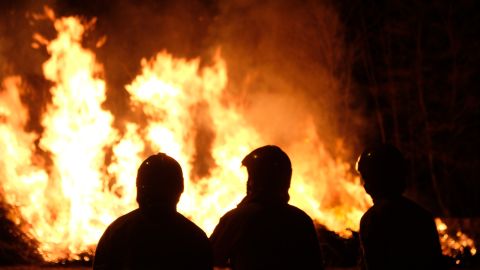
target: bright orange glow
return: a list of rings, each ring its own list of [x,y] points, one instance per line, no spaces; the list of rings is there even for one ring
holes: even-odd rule
[[[179,211],[199,225],[209,234],[225,212],[235,207],[245,193],[246,171],[240,166],[242,158],[255,148],[267,144],[277,143],[291,156],[293,167],[293,178],[290,192],[292,204],[302,208],[318,222],[337,232],[348,235],[347,228],[357,230],[361,215],[372,203],[356,176],[352,175],[349,164],[332,156],[327,150],[315,127],[313,115],[306,111],[296,122],[296,132],[284,131],[291,134],[291,140],[278,142],[272,140],[265,126],[260,133],[244,116],[245,110],[225,100],[224,94],[228,81],[226,64],[219,51],[210,66],[201,67],[199,59],[188,60],[176,58],[164,51],[149,60],[143,60],[141,73],[125,88],[130,95],[131,112],[145,117],[141,123],[125,121],[121,132],[112,125],[116,117],[102,106],[107,98],[102,66],[98,63],[93,52],[80,46],[85,27],[76,17],[55,19],[53,13],[47,13],[59,35],[51,42],[35,34],[36,46],[45,46],[51,58],[43,64],[44,77],[54,83],[50,90],[53,99],[42,116],[41,123],[44,129],[41,134],[24,131],[28,121],[28,107],[21,102],[22,85],[20,76],[4,79],[0,93],[0,149],[5,156],[0,162],[0,191],[8,204],[21,214],[13,219],[25,233],[39,241],[39,251],[45,260],[80,259],[79,254],[93,249],[107,225],[119,216],[137,207],[135,183],[136,171],[142,160],[154,152],[164,152],[178,160],[182,166],[185,178],[185,190],[178,206]],[[206,173],[195,172],[197,159],[198,147],[207,147],[210,160]],[[213,133],[206,142],[196,140],[203,129]],[[277,118],[289,113],[279,107]],[[97,47],[107,42],[103,36]]]

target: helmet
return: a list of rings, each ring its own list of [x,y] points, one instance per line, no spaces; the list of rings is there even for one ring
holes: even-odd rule
[[[184,189],[183,176],[181,167],[177,161],[164,153],[159,153],[149,157],[143,161],[138,170],[136,182],[137,190],[137,201],[141,207],[145,205],[166,204],[177,203],[181,194]]]
[[[268,145],[256,149],[249,154],[242,160],[242,164],[246,167],[249,175],[248,189],[256,190],[288,191],[291,181],[292,169],[290,160],[286,153],[277,146],[272,145]]]
[[[405,190],[406,184],[405,178],[406,172],[406,164],[403,156],[397,148],[389,144],[383,144],[368,148],[359,156],[356,166],[356,168],[364,181],[365,188],[368,193],[373,196],[379,195],[386,196],[400,194]]]

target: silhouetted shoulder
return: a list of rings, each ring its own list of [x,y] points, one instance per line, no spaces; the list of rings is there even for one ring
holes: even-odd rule
[[[412,222],[414,220],[421,222],[429,222],[433,220],[433,217],[430,212],[429,212],[422,207],[410,200],[406,198],[402,197],[397,197],[399,198],[388,200],[381,200],[376,203],[363,215],[361,220],[361,224],[372,223],[377,221],[379,222],[386,223],[390,221],[395,223],[401,221],[400,223],[408,222]]]
[[[144,226],[150,229],[155,227],[160,228],[165,228],[169,227],[173,228],[182,229],[182,233],[192,234],[196,234],[200,237],[207,237],[204,231],[191,221],[179,213],[175,212],[170,214],[167,216],[162,215],[158,216],[154,216],[150,217],[142,214],[140,209],[136,209],[118,218],[111,224],[107,230],[113,231],[125,229],[126,230],[133,229],[138,226]]]
[[[109,225],[106,232],[117,231],[115,230],[120,230],[125,227],[130,226],[131,226],[130,222],[133,220],[137,220],[141,219],[140,215],[140,211],[141,210],[137,209],[130,212],[119,217]]]
[[[307,220],[311,220],[311,218],[302,210],[292,205],[288,204],[270,204],[272,205],[264,204],[251,203],[244,206],[238,207],[226,213],[222,218],[228,219],[237,216],[241,216],[254,214],[258,212],[267,211],[274,211],[292,215]]]
[[[296,207],[291,205],[287,205],[287,210],[285,210],[291,213],[291,214],[296,216],[301,219],[305,219],[304,220],[309,222],[313,222],[309,215],[307,214],[302,210]]]
[[[177,212],[177,217],[179,220],[180,221],[179,225],[181,224],[187,232],[188,231],[193,233],[191,234],[195,234],[199,237],[208,241],[208,238],[204,231],[200,228],[194,223],[193,222],[182,215],[178,213]]]
[[[222,217],[211,237],[214,250],[215,265],[224,267],[228,266],[229,261],[239,269],[322,269],[321,255],[313,221],[305,212],[296,207],[287,204],[271,205],[265,205],[253,203],[230,211]]]
[[[441,253],[438,235],[432,215],[420,206],[413,202],[403,197],[394,199],[381,201],[377,201],[364,215],[361,220],[360,227],[360,236],[364,253],[365,262],[369,269],[440,269],[441,257]]]
[[[125,266],[129,269],[148,269],[155,267],[170,269],[211,269],[213,256],[209,241],[205,233],[192,222],[177,212],[173,212],[168,214],[149,217],[138,209],[116,219],[107,229],[98,244],[95,265],[108,265],[110,269],[120,269]],[[95,269],[102,269],[100,266]]]

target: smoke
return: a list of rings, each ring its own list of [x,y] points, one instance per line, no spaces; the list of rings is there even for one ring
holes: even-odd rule
[[[215,137],[215,133],[212,127],[212,120],[210,115],[208,112],[208,103],[204,102],[199,102],[201,103],[196,104],[190,109],[192,114],[194,117],[193,121],[196,128],[194,131],[195,153],[196,153],[192,161],[193,165],[193,169],[192,174],[194,180],[199,179],[210,176],[209,170],[216,166],[215,162],[210,150],[212,147]]]
[[[337,151],[338,142],[344,140],[351,144],[357,140],[352,135],[361,121],[351,104],[354,97],[351,93],[350,76],[351,53],[349,47],[344,44],[343,26],[332,4],[328,1],[296,1],[292,0],[272,1],[260,1],[238,0],[219,2],[219,15],[211,29],[211,33],[227,61],[229,74],[229,93],[244,109],[245,113],[263,134],[270,134],[272,141],[287,144],[289,140],[296,140],[295,132],[299,129],[299,122],[310,114],[313,118],[320,136],[331,152]]]

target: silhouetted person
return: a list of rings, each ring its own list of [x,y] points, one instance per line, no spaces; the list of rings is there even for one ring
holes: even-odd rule
[[[288,191],[290,184],[292,170],[289,158],[281,149],[275,146],[265,146],[255,150],[245,157],[242,162],[248,171],[247,194],[238,206],[224,215],[215,229],[210,239],[212,243],[214,252],[214,266],[221,268],[229,267],[235,270],[278,269],[323,269],[319,245],[314,225],[310,217],[301,210],[288,204],[289,198]]]
[[[117,219],[106,229],[97,246],[94,263],[94,270],[107,269],[119,270],[124,269],[213,269],[212,261],[213,257],[211,247],[208,239],[204,232],[194,224],[176,211],[176,206],[184,189],[182,170],[179,164],[172,158],[160,152],[146,159],[139,167],[136,181],[137,189],[137,200],[139,208]]]
[[[364,187],[367,193],[372,197],[374,204],[362,217],[360,225],[360,239],[363,255],[364,267],[369,270],[412,269],[428,270],[433,269],[443,269],[441,264],[442,258],[438,233],[432,215],[414,202],[402,196],[406,186],[406,163],[401,153],[391,145],[385,144],[374,147],[365,150],[358,160],[357,168],[364,182]]]

